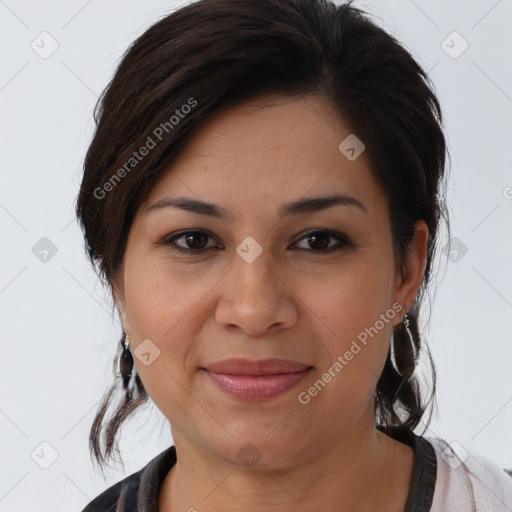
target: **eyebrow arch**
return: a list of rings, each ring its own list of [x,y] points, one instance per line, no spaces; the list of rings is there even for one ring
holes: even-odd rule
[[[356,207],[367,214],[368,212],[367,208],[357,199],[353,197],[341,194],[336,194],[322,197],[306,198],[291,202],[286,204],[280,209],[279,214],[281,218],[294,215],[299,215],[305,213],[312,213],[339,205]],[[169,207],[179,208],[190,212],[217,218],[225,218],[229,217],[227,210],[220,206],[215,204],[191,198],[183,197],[172,198],[168,197],[158,201],[146,209],[145,213],[146,215],[154,211]]]

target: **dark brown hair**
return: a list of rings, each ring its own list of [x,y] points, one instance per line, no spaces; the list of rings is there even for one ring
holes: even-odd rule
[[[402,270],[416,220],[423,219],[429,228],[426,269],[418,297],[410,311],[412,340],[417,351],[424,347],[418,328],[418,311],[431,276],[440,220],[449,221],[444,198],[446,185],[445,162],[447,155],[440,106],[429,77],[400,42],[374,23],[366,13],[348,3],[339,6],[327,0],[200,0],[177,10],[154,24],[130,46],[95,108],[96,131],[85,158],[83,179],[77,200],[76,213],[84,233],[87,253],[103,284],[114,290],[133,217],[190,136],[214,113],[268,92],[291,97],[309,94],[322,94],[363,142],[375,175],[388,199],[396,267]],[[427,348],[431,380],[426,400],[416,374],[405,380],[394,367],[389,354],[375,391],[376,426],[383,430],[396,427],[411,431],[419,426],[435,396],[435,370]],[[123,423],[148,397],[137,374],[134,399],[121,398],[103,432],[104,453],[100,443],[105,414],[120,383],[116,379],[99,408],[90,432],[90,450],[102,468],[115,451],[119,454],[115,436]],[[396,356],[416,366],[410,349]],[[133,156],[144,146],[151,149],[143,155]],[[119,359],[114,360],[114,371],[118,372]]]

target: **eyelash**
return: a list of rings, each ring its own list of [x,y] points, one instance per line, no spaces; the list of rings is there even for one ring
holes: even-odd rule
[[[324,250],[304,249],[298,249],[308,252],[312,252],[320,254],[330,253],[341,250],[347,247],[356,247],[347,236],[342,233],[335,232],[328,230],[316,229],[309,231],[302,237],[296,243],[318,234],[327,235],[341,243],[342,245],[337,247],[335,246]],[[187,231],[183,231],[170,237],[165,238],[156,244],[160,245],[169,246],[174,245],[171,249],[183,254],[201,254],[207,250],[216,248],[214,247],[208,247],[200,249],[189,249],[181,247],[175,244],[174,241],[191,234],[203,234],[211,238],[215,238],[206,231],[198,230],[189,230]]]

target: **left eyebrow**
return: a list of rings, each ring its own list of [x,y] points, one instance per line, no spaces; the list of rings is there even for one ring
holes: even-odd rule
[[[349,206],[356,207],[367,214],[369,213],[364,204],[354,197],[340,194],[323,197],[307,198],[294,201],[286,204],[280,209],[279,214],[281,218],[288,216],[312,213],[330,208],[334,206]],[[216,204],[203,201],[191,198],[183,197],[172,198],[168,197],[158,201],[146,209],[145,214],[168,207],[172,207],[199,214],[219,218],[227,218],[228,214],[227,210]]]
[[[350,206],[357,207],[368,215],[368,211],[362,202],[355,198],[354,197],[340,194],[323,197],[308,198],[295,201],[284,205],[280,210],[280,216],[281,218],[292,215],[297,215],[305,213],[312,213],[336,206]]]

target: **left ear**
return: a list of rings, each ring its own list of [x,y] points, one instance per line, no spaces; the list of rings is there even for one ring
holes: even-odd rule
[[[394,300],[402,305],[404,314],[409,310],[417,296],[423,277],[426,265],[428,234],[428,228],[426,224],[422,219],[415,223],[413,235],[406,258],[403,273],[403,278],[398,271],[396,286],[395,289]]]

